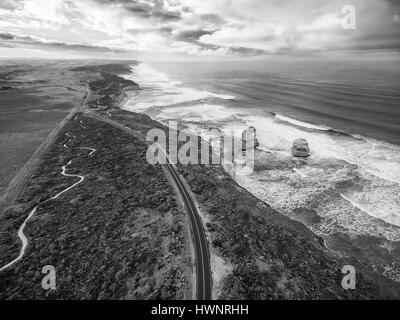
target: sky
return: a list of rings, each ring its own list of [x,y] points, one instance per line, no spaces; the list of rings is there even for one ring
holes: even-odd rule
[[[218,59],[239,59],[276,56],[348,55],[357,56],[368,54],[375,56],[398,55],[400,51],[400,0],[78,0],[0,0],[0,57],[27,58],[78,58],[85,57],[151,60]],[[343,11],[345,6],[354,8],[354,15],[348,10]]]

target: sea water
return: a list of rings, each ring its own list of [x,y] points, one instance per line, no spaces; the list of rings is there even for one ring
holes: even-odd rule
[[[370,265],[394,280],[400,281],[400,75],[400,64],[393,61],[370,62],[303,61],[299,62],[189,62],[143,63],[132,67],[131,79],[137,82],[141,87],[124,106],[126,110],[145,113],[166,124],[172,120],[177,121],[184,127],[190,129],[214,129],[242,131],[252,125],[256,128],[260,146],[256,153],[256,168],[251,174],[235,176],[237,182],[276,210],[308,225],[310,229],[324,238],[331,249],[350,255],[360,250]],[[311,149],[311,156],[306,159],[293,158],[290,149],[294,140],[299,138],[307,139]]]

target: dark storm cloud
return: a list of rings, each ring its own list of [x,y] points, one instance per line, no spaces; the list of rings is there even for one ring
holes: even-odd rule
[[[349,48],[360,50],[374,50],[381,49],[396,50],[400,50],[400,29],[399,32],[392,32],[391,34],[387,34],[378,36],[372,34],[370,35],[365,35],[354,40],[353,45]]]
[[[263,50],[245,47],[236,47],[232,46],[228,47],[224,46],[210,44],[204,43],[197,41],[196,44],[200,46],[202,50],[216,51],[223,48],[227,55],[246,56],[250,57],[251,56],[257,56],[266,54],[267,52]]]
[[[389,9],[393,14],[399,14],[400,12],[400,1],[398,0],[386,0],[387,5],[388,3]]]
[[[217,0],[201,0],[197,6],[190,2],[190,7],[181,5],[175,12],[175,6],[166,5],[164,0],[141,1],[133,0],[94,0],[103,5],[117,5],[125,9],[129,15],[160,23],[157,27],[148,26],[138,27],[127,31],[131,34],[137,34],[156,33],[172,42],[188,43],[190,49],[192,45],[197,45],[200,49],[208,52],[224,50],[227,54],[240,55],[259,55],[267,53],[284,54],[303,46],[305,51],[321,45],[327,50],[334,49],[352,49],[361,50],[384,49],[400,49],[399,41],[400,35],[400,0],[354,0],[353,4],[357,9],[357,19],[359,26],[356,32],[343,34],[343,32],[325,25],[311,24],[317,18],[324,18],[324,14],[337,14],[337,12],[321,11],[320,16],[312,16],[310,9],[314,4],[314,0],[304,0],[304,8],[297,5],[298,1],[292,0],[281,0],[282,3],[291,4],[298,11],[284,11],[282,15],[288,21],[283,21],[283,29],[286,33],[265,30],[260,22],[259,18],[261,12],[278,11],[280,7],[273,2],[269,3],[262,1],[248,0],[255,5],[249,7],[243,3],[237,4],[234,9],[216,5]],[[291,25],[292,17],[308,17],[298,25],[309,25],[311,29],[307,32],[297,32],[297,25]],[[211,7],[210,12],[202,11],[200,5]],[[229,24],[232,17],[238,20],[237,24]],[[323,3],[330,3],[330,0],[324,0]],[[187,17],[191,20],[188,24]],[[282,8],[291,7],[287,5]]]
[[[163,21],[175,21],[180,20],[181,16],[181,14],[177,12],[164,12],[158,11],[152,13],[152,17],[154,17]]]
[[[173,28],[169,27],[161,27],[159,28],[132,28],[127,30],[128,33],[133,35],[151,33],[158,33],[167,36],[173,33]]]
[[[399,16],[400,12],[400,0],[384,0],[383,4],[385,8],[384,15],[377,16],[372,12],[368,13],[365,9],[360,11],[357,17],[357,29],[348,35],[345,49],[360,50],[400,50],[400,20]]]
[[[2,9],[9,10],[13,10],[17,8],[17,2],[13,0],[3,0],[1,1],[0,2],[0,8]]]
[[[199,29],[200,30],[193,30],[181,31],[176,37],[177,40],[181,41],[190,42],[194,42],[198,41],[201,36],[205,35],[209,35],[213,33],[214,31],[207,30],[203,30]]]
[[[41,40],[41,39],[29,36],[21,36],[15,35],[8,33],[0,33],[0,39],[5,40],[0,43],[0,47],[14,48],[23,47],[40,48],[44,48],[64,50],[82,51],[101,52],[124,52],[124,51],[98,46],[94,46],[82,44],[68,43],[63,42],[55,41],[50,42]]]
[[[215,14],[202,14],[201,16],[200,14],[200,19],[206,22],[218,25],[221,24],[223,24],[225,21],[219,15]]]
[[[69,50],[83,51],[104,52],[121,52],[119,53],[126,52],[123,50],[119,50],[106,47],[96,46],[87,45],[81,44],[75,44],[59,42],[55,42],[53,43],[42,43],[42,45],[50,47],[59,48]]]
[[[257,49],[244,47],[229,47],[229,50],[230,54],[236,55],[249,56],[256,56],[265,54],[268,53],[264,50]]]
[[[117,4],[122,6],[129,12],[136,16],[143,18],[153,18],[162,22],[175,21],[179,20],[181,18],[181,14],[178,12],[169,11],[164,9],[162,1],[156,0],[151,2],[145,3],[137,1],[131,0],[96,0],[96,2],[103,4]]]
[[[344,0],[249,0],[243,1],[221,0],[93,0],[56,0],[52,1],[40,0],[0,0],[0,46],[17,48],[8,52],[13,53],[24,47],[62,51],[67,50],[98,52],[123,52],[112,47],[132,52],[183,54],[206,56],[240,55],[247,56],[269,54],[292,54],[343,50],[347,51],[358,50],[395,49],[400,51],[400,0],[353,0],[348,3],[356,8],[357,30],[343,30],[340,20],[343,16],[341,6]]]
[[[151,14],[148,9],[142,6],[138,5],[134,5],[126,7],[127,10],[132,13],[138,16],[144,17],[147,18],[151,16]]]
[[[4,33],[0,33],[0,39],[7,40],[11,40],[15,38],[12,34]]]

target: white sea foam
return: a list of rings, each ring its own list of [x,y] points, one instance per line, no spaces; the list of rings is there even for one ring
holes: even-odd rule
[[[323,218],[323,222],[317,226],[313,226],[313,231],[322,236],[326,236],[335,233],[339,230],[347,233],[351,235],[358,235],[362,234],[377,237],[382,237],[390,241],[400,241],[400,229],[397,227],[389,227],[377,222],[377,221],[368,208],[354,201],[347,196],[346,197],[340,196],[340,198],[321,202],[313,209]]]
[[[294,168],[293,170],[301,176],[301,177],[305,178],[308,176],[306,175],[299,170],[300,169]]]
[[[126,110],[144,112],[161,121],[176,120],[186,123],[189,128],[200,128],[210,122],[219,126],[221,130],[238,132],[251,126],[256,128],[261,150],[266,150],[277,157],[274,161],[283,165],[285,169],[279,168],[256,172],[248,176],[238,176],[238,183],[279,211],[288,214],[295,208],[317,203],[314,208],[318,215],[326,219],[314,230],[322,234],[332,232],[339,226],[356,233],[362,233],[389,238],[393,231],[387,230],[385,226],[375,224],[377,218],[400,227],[400,151],[399,147],[381,141],[354,135],[331,135],[332,128],[321,125],[311,124],[278,114],[272,117],[252,114],[251,110],[230,107],[224,101],[235,98],[230,95],[220,94],[183,87],[172,81],[164,74],[156,72],[145,65],[138,65],[132,78],[144,89],[127,104]],[[291,147],[294,139],[305,138],[309,143],[311,150],[311,157],[303,161],[301,168],[293,165],[293,158],[291,154]],[[337,190],[341,183],[350,185],[356,181],[361,181],[357,193],[353,190]],[[325,195],[321,203],[314,198],[321,194]],[[210,98],[222,99],[217,103],[206,100]],[[396,239],[400,239],[400,231],[396,233]],[[340,193],[331,192],[336,190]]]
[[[149,108],[160,107],[155,117],[161,120],[177,118],[182,121],[208,121],[213,120],[218,121],[233,116],[245,125],[239,126],[237,122],[233,121],[229,124],[223,123],[225,129],[234,129],[243,128],[247,125],[252,125],[256,127],[258,136],[261,142],[261,147],[270,150],[284,150],[289,153],[292,142],[298,138],[305,138],[309,143],[313,154],[323,157],[332,157],[343,160],[358,166],[374,176],[395,183],[400,183],[400,152],[399,148],[388,143],[362,137],[338,137],[327,134],[331,128],[320,125],[311,124],[278,114],[274,117],[258,117],[241,114],[238,110],[230,109],[222,105],[211,104],[200,100],[212,97],[217,97],[221,99],[235,99],[230,95],[220,94],[177,86],[164,74],[156,71],[145,64],[140,64],[134,67],[133,79],[143,87],[150,89],[142,95],[138,95],[126,104],[125,109],[133,111],[146,112]],[[199,100],[197,104],[173,106],[175,105]],[[316,132],[302,130],[302,128],[317,130]]]
[[[387,181],[400,184],[400,152],[395,147],[391,148],[387,148],[387,143],[381,145],[363,140],[358,140],[351,137],[346,137],[338,138],[322,132],[309,132],[305,131],[300,128],[291,126],[271,118],[255,116],[241,117],[248,125],[253,125],[257,130],[257,134],[263,146],[268,149],[272,149],[281,147],[289,152],[292,142],[296,139],[301,138],[305,138],[310,145],[312,154],[327,158],[333,157],[358,166],[378,178],[387,180]]]
[[[173,119],[178,119],[191,122],[200,121],[222,120],[223,119],[230,118],[232,115],[229,109],[221,105],[203,104],[195,104],[197,105],[182,106],[165,108],[158,114],[157,118],[162,121]]]
[[[260,183],[261,172],[249,177],[241,177],[239,183],[257,196],[266,201],[277,210],[289,214],[294,208],[307,205],[316,194],[323,192],[328,192],[329,188],[336,188],[336,183],[351,180],[359,176],[371,185],[358,193],[353,193],[346,198],[354,203],[347,202],[347,206],[343,205],[349,221],[345,221],[345,216],[336,222],[351,230],[374,235],[387,235],[389,231],[378,230],[370,219],[365,218],[362,214],[396,225],[400,226],[400,152],[393,148],[388,148],[383,144],[358,139],[354,139],[350,136],[336,137],[322,131],[318,132],[306,131],[270,117],[248,116],[238,116],[246,124],[242,127],[253,125],[256,129],[261,149],[270,151],[283,157],[281,162],[292,160],[290,148],[294,140],[298,138],[305,138],[309,142],[312,154],[307,161],[310,165],[325,168],[320,170],[307,166],[300,168],[294,168],[290,180],[297,184],[303,182],[307,184],[290,188],[286,180],[288,174],[280,170],[275,174],[284,180],[267,183],[264,179]],[[358,219],[363,219],[362,223],[352,218],[356,203],[364,205],[358,208],[363,212],[357,215]],[[223,123],[224,127],[237,128],[237,123]],[[340,214],[333,205],[330,209],[336,215]],[[333,166],[333,170],[326,169],[328,165]],[[268,171],[268,178],[271,179],[271,171]],[[330,219],[335,219],[329,213]],[[346,167],[345,172],[340,168]]]
[[[365,187],[363,191],[359,192],[353,192],[350,194],[341,194],[341,197],[349,202],[355,207],[373,217],[380,219],[397,226],[400,226],[400,214],[399,216],[400,200],[399,196],[400,191],[400,187],[396,186],[380,185],[375,185],[372,187]]]
[[[371,216],[377,216],[376,214],[370,211],[369,211],[367,207],[362,205],[361,203],[358,203],[354,200],[353,200],[349,197],[343,194],[340,194],[341,197],[350,203],[353,207],[358,209],[366,213]]]
[[[192,102],[201,100],[209,98],[230,99],[234,99],[234,97],[220,94],[213,93],[205,91],[200,91],[195,89],[185,88],[177,88],[177,87],[167,91],[165,88],[162,91],[153,89],[150,95],[141,95],[140,93],[135,95],[134,98],[127,102],[124,107],[132,111],[138,110],[143,111],[155,107],[164,107],[173,106],[179,104]]]
[[[295,125],[298,126],[310,129],[326,131],[331,130],[331,128],[325,126],[319,125],[315,125],[305,122],[293,119],[292,118],[277,114],[275,117],[275,118],[285,122],[287,122]]]
[[[133,75],[127,76],[126,78],[131,79],[137,82],[143,90],[135,94],[133,98],[127,101],[124,107],[126,110],[142,112],[155,107],[165,107],[185,103],[193,102],[211,98],[215,98],[223,100],[234,100],[236,96],[189,88],[180,86],[181,82],[177,81],[173,81],[166,75],[153,69],[147,65],[142,63],[137,66],[133,66]]]

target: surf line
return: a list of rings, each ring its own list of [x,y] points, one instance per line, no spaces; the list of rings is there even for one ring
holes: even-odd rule
[[[0,268],[0,272],[10,267],[20,260],[21,260],[25,253],[28,244],[28,240],[24,233],[25,226],[29,220],[33,217],[37,210],[39,205],[47,201],[54,200],[75,187],[84,181],[85,177],[80,175],[75,175],[66,173],[67,167],[72,164],[73,160],[70,160],[66,165],[62,166],[62,170],[61,175],[68,177],[74,177],[79,178],[79,181],[70,186],[49,199],[42,202],[36,205],[31,211],[20,227],[17,234],[20,239],[22,243],[22,246],[18,256],[13,260]],[[83,150],[91,150],[88,154],[74,158],[77,159],[82,157],[91,156],[96,150],[96,149],[85,147],[75,147]],[[76,137],[67,133],[65,134],[68,138],[66,142],[64,143],[63,147],[67,149],[71,149],[67,143],[72,139]]]
[[[307,175],[306,175],[298,170],[297,168],[293,168],[293,171],[300,175],[302,178],[307,178]]]
[[[372,213],[373,212],[368,211],[368,209],[361,205],[362,204],[357,203],[349,198],[350,197],[343,195],[345,194],[340,194],[341,197],[349,203],[355,208],[365,213],[371,217],[375,218],[378,216]]]

